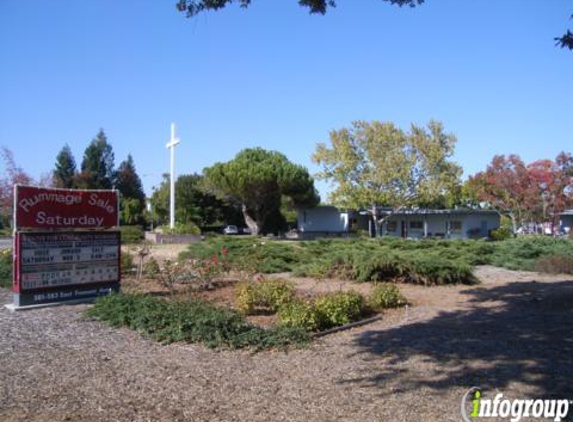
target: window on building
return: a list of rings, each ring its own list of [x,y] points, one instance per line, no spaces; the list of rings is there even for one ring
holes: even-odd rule
[[[450,221],[450,231],[453,232],[461,232],[462,228],[462,222],[460,221]]]
[[[423,228],[423,221],[410,221],[410,225],[409,225],[411,230],[422,230]]]
[[[397,222],[395,221],[389,221],[386,226],[387,232],[396,232],[397,230]]]

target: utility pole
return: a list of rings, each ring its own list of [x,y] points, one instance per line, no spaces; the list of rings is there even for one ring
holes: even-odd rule
[[[180,143],[179,139],[175,137],[175,123],[171,123],[171,138],[169,143],[167,143],[166,148],[170,149],[170,229],[173,230],[175,223],[175,180],[174,176],[175,146]]]

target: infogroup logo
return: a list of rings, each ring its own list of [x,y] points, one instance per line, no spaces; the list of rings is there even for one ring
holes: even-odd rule
[[[461,415],[464,422],[475,422],[477,418],[510,418],[510,422],[518,422],[523,418],[536,418],[551,419],[555,422],[560,422],[567,416],[571,407],[573,407],[573,400],[565,399],[552,400],[534,399],[504,399],[503,393],[496,394],[493,399],[488,399],[484,398],[484,394],[479,387],[472,387],[464,394],[461,404]]]

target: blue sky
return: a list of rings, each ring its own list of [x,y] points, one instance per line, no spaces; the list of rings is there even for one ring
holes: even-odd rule
[[[573,52],[555,48],[553,38],[572,26],[573,0],[428,0],[421,8],[397,8],[379,0],[337,0],[338,6],[324,16],[310,15],[293,0],[254,0],[247,11],[235,6],[188,20],[174,9],[175,0],[0,0],[0,144],[10,148],[21,166],[35,176],[52,170],[56,155],[67,141],[80,164],[85,147],[102,126],[114,148],[117,164],[131,152],[148,194],[170,165],[166,146],[172,121],[177,123],[182,142],[177,151],[177,173],[198,172],[216,162],[231,159],[240,149],[255,146],[278,150],[315,173],[310,157],[317,142],[327,141],[329,130],[343,128],[356,119],[391,121],[405,128],[412,122],[423,124],[433,117],[458,136],[455,158],[464,168],[466,176],[483,169],[495,154],[519,153],[525,161],[555,157],[560,150],[573,151]],[[324,183],[317,184],[323,196],[328,189]]]

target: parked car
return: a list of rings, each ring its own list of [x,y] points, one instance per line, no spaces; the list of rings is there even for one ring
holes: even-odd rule
[[[248,234],[252,234],[251,229],[247,227],[245,227],[241,229],[241,231],[242,233],[247,235]]]
[[[239,234],[239,230],[238,230],[237,226],[233,225],[229,225],[223,228],[223,234],[228,235],[235,235]]]

